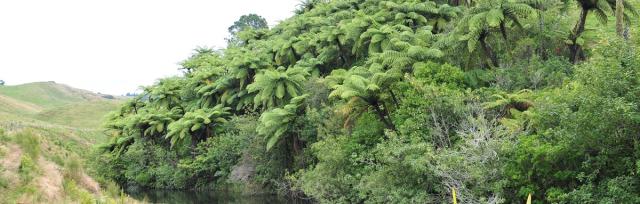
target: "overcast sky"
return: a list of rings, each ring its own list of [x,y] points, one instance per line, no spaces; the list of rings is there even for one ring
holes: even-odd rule
[[[255,13],[266,18],[271,26],[291,16],[300,0],[119,0],[0,0],[0,78],[11,85],[40,81],[53,81],[92,91],[119,95],[135,91],[139,85],[149,85],[159,78],[179,74],[177,63],[189,57],[196,46],[206,46],[220,48],[225,46],[224,38],[228,36],[227,28],[243,14]]]

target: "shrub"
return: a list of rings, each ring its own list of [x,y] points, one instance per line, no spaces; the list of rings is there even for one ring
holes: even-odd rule
[[[80,187],[77,184],[74,180],[69,179],[65,179],[63,182],[63,188],[67,196],[73,201],[77,201],[78,203],[85,204],[91,204],[96,203],[96,201],[93,197],[93,195]]]
[[[22,181],[26,183],[30,181],[35,177],[38,172],[37,164],[33,160],[29,155],[23,155],[21,158],[19,169],[19,173],[21,177]]]
[[[20,146],[22,150],[22,151],[29,155],[31,158],[36,159],[39,157],[40,153],[40,141],[39,136],[38,136],[34,133],[32,131],[26,130],[13,135],[16,141]]]

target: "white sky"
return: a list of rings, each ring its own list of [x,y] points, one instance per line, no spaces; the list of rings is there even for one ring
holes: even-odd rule
[[[254,13],[265,17],[271,26],[290,16],[300,0],[230,0],[226,1],[214,0],[0,0],[0,78],[11,85],[40,81],[53,81],[92,91],[119,95],[134,91],[141,85],[149,85],[159,78],[178,74],[178,63],[188,57],[197,46],[205,46],[223,48],[226,44],[224,38],[228,36],[227,28],[243,14]]]

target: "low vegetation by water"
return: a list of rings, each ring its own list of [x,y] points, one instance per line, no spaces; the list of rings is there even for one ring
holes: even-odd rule
[[[532,203],[640,203],[640,151],[638,134],[640,129],[640,63],[637,0],[474,0],[470,1],[360,0],[309,0],[302,2],[294,16],[270,28],[262,17],[254,14],[242,16],[230,29],[229,45],[223,49],[197,48],[192,56],[181,63],[183,75],[161,79],[138,95],[112,107],[110,99],[80,97],[92,103],[70,104],[55,91],[34,92],[39,98],[0,86],[0,116],[6,115],[5,132],[1,138],[3,172],[0,194],[13,201],[40,202],[53,198],[61,202],[134,202],[118,186],[143,191],[129,191],[134,198],[154,202],[210,202],[221,197],[211,191],[254,196],[235,201],[247,202],[264,195],[281,195],[275,200],[332,203],[522,203],[530,196]],[[101,130],[95,126],[108,109],[117,109],[108,115]],[[85,151],[96,143],[92,152]],[[228,197],[218,201],[234,201]]]

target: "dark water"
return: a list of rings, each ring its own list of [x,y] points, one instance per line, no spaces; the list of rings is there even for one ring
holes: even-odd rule
[[[133,198],[137,200],[142,200],[153,203],[188,204],[204,204],[217,203],[250,204],[274,203],[293,204],[309,204],[313,202],[306,200],[287,198],[275,195],[268,194],[254,195],[240,195],[217,191],[200,191],[178,190],[139,189],[127,189],[126,193]]]

